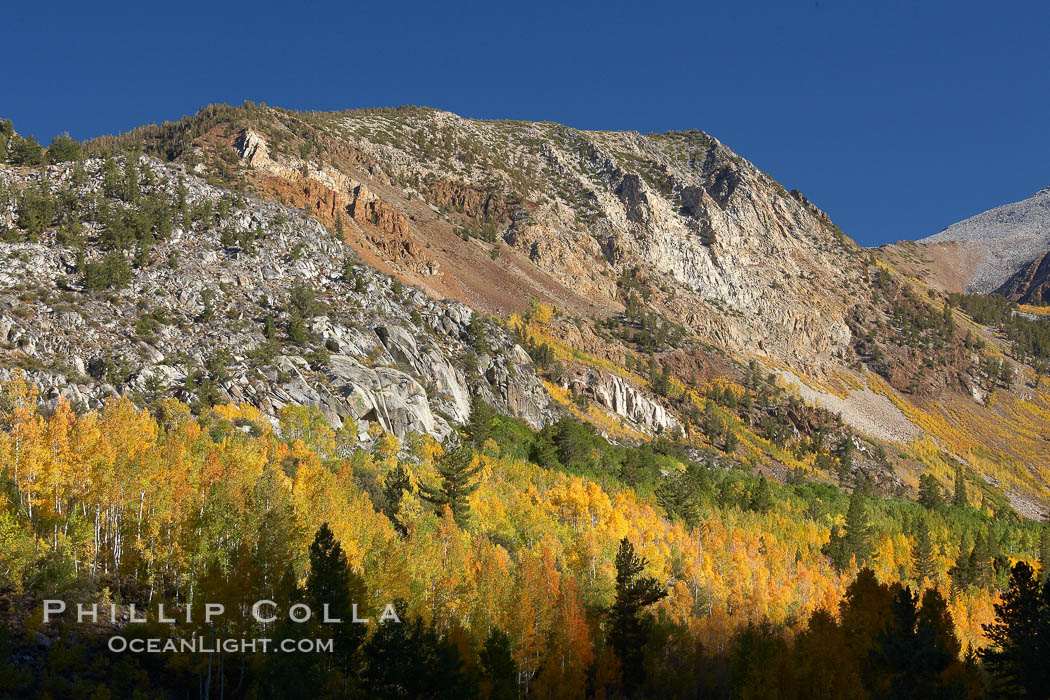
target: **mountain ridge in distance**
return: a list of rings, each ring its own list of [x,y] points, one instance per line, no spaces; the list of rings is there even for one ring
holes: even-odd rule
[[[935,279],[950,291],[965,291],[982,293],[997,292],[1016,300],[1026,300],[1038,297],[1040,285],[1033,270],[1028,273],[1023,272],[1050,250],[1050,185],[1025,199],[995,207],[951,225],[937,233],[915,242],[924,248],[924,255],[932,259]]]

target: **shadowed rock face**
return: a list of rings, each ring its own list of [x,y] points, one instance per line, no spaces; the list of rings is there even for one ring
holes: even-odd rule
[[[1050,303],[1050,254],[1044,253],[1009,278],[996,292],[1010,299],[1016,300],[1021,303],[1038,305]]]

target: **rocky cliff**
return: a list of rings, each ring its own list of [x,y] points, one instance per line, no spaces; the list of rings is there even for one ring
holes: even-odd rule
[[[178,157],[204,173],[242,180],[262,194],[304,208],[332,227],[338,226],[363,260],[439,297],[454,298],[497,313],[521,312],[533,298],[577,315],[603,317],[623,309],[633,289],[646,291],[645,305],[702,339],[742,356],[757,356],[818,374],[850,349],[850,332],[846,321],[853,303],[868,295],[863,275],[868,258],[799,192],[791,193],[715,139],[699,131],[652,134],[580,131],[556,124],[471,120],[423,107],[311,115],[249,105],[219,116],[133,132],[129,137],[169,154],[173,138],[191,143]],[[231,169],[231,149],[239,161]]]
[[[528,357],[503,330],[459,302],[438,302],[362,264],[350,248],[301,211],[249,197],[235,196],[176,168],[143,159],[139,167],[143,179],[134,203],[107,196],[103,161],[89,160],[77,174],[71,166],[54,166],[42,173],[0,169],[2,191],[23,193],[22,198],[8,197],[0,211],[0,229],[18,229],[25,193],[45,188],[84,218],[83,230],[7,236],[0,249],[0,380],[24,371],[52,403],[61,395],[80,407],[96,407],[109,396],[127,394],[146,404],[170,394],[189,402],[246,402],[274,417],[286,404],[317,405],[336,428],[344,427],[367,442],[371,422],[400,436],[412,431],[444,437],[452,424],[468,420],[474,395],[539,427],[554,415],[550,400]],[[133,253],[113,241],[119,229],[149,211]],[[105,273],[104,288],[92,282]]]

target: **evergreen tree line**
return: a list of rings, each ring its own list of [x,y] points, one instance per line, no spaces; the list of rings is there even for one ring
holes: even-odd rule
[[[278,614],[263,622],[231,616],[215,621],[161,626],[155,617],[140,627],[129,625],[119,631],[127,640],[195,636],[202,639],[265,638],[276,648],[286,640],[331,640],[332,648],[316,653],[270,653],[215,650],[187,661],[176,653],[118,655],[106,652],[106,632],[58,619],[58,636],[45,655],[28,665],[25,647],[14,636],[9,615],[0,615],[0,697],[110,697],[114,693],[136,697],[374,698],[517,698],[530,696],[521,685],[508,634],[495,626],[480,647],[473,650],[458,628],[441,629],[400,600],[392,602],[393,614],[363,611],[370,594],[363,579],[349,567],[345,553],[326,523],[321,525],[309,549],[307,579],[299,584],[289,566],[262,587]],[[1050,581],[1042,584],[1027,562],[1013,566],[1009,588],[995,608],[996,622],[985,627],[992,644],[979,650],[961,648],[945,600],[936,587],[915,591],[908,585],[880,583],[870,569],[862,569],[840,601],[837,613],[818,609],[794,640],[772,624],[748,624],[715,653],[695,645],[673,665],[674,673],[652,674],[654,655],[670,653],[676,644],[662,636],[661,623],[647,609],[667,595],[662,584],[643,574],[646,563],[624,537],[616,557],[615,601],[609,609],[595,612],[594,622],[603,626],[614,682],[603,681],[602,693],[614,697],[837,698],[982,698],[1045,697],[1050,680]],[[245,612],[244,590],[215,568],[202,577],[200,599]],[[326,623],[316,612],[305,623],[280,614],[300,604],[343,624]],[[602,671],[596,665],[589,674],[592,683]],[[368,625],[348,622],[368,616]],[[555,688],[548,697],[562,697]]]
[[[977,323],[995,328],[1004,334],[1011,343],[1013,353],[1016,357],[1029,359],[1040,368],[1045,368],[1050,359],[1050,324],[1043,320],[1034,320],[1018,314],[1018,303],[996,294],[952,294],[949,298],[950,303],[966,312]]]
[[[23,137],[16,133],[10,119],[0,119],[0,162],[18,166],[37,166],[78,161],[83,158],[83,151],[80,143],[66,134],[55,135],[46,149],[32,135]]]

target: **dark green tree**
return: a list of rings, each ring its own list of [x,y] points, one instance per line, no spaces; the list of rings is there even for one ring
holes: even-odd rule
[[[445,443],[445,451],[436,461],[436,469],[441,479],[440,485],[435,487],[419,483],[419,494],[421,498],[437,506],[439,513],[448,506],[457,525],[465,528],[469,515],[468,497],[475,492],[479,486],[475,478],[481,468],[481,463],[472,466],[474,459],[473,451],[466,445],[455,445],[450,441]]]
[[[398,600],[393,604],[401,622],[388,621],[377,624],[375,631],[363,648],[364,662],[361,683],[365,697],[382,699],[407,698],[439,699],[473,697],[477,691],[476,679],[464,669],[463,661],[455,645],[446,637],[440,636],[431,624],[426,624],[420,616],[408,617],[406,601]]]
[[[935,510],[943,507],[944,503],[943,493],[940,485],[932,474],[927,473],[920,476],[918,498],[919,503],[929,510]]]
[[[400,508],[404,493],[411,490],[411,479],[409,473],[400,464],[385,477],[382,495],[382,511],[388,518],[400,534],[404,537],[408,536],[407,528],[400,518]]]
[[[921,672],[915,683],[916,689],[915,697],[925,698],[936,697],[958,697],[960,695],[945,691],[956,690],[957,679],[944,677],[951,666],[961,666],[959,658],[962,647],[956,635],[953,621],[944,598],[936,588],[927,588],[923,594],[916,626],[916,654]]]
[[[995,681],[995,690],[1004,696],[1045,697],[1050,683],[1050,585],[1040,588],[1030,565],[1023,561],[1016,563],[1011,572],[1009,590],[1004,594],[1001,602],[995,605],[996,622],[983,627],[992,645],[980,651],[980,655]]]
[[[915,580],[921,584],[924,578],[932,578],[935,572],[935,566],[934,549],[927,522],[923,519],[917,523],[915,541],[912,552],[913,574]]]
[[[469,422],[464,427],[464,432],[472,445],[480,448],[486,440],[492,436],[492,426],[496,413],[488,403],[475,394],[471,399],[470,416]]]
[[[512,650],[509,636],[499,628],[493,628],[486,640],[480,654],[482,695],[493,700],[514,700],[518,697],[517,686],[517,667],[512,655]]]
[[[645,609],[665,597],[667,593],[663,586],[653,577],[641,576],[648,561],[637,555],[630,541],[625,536],[621,541],[615,562],[616,568],[616,597],[610,613],[610,643],[620,662],[624,693],[630,696],[644,683],[646,674],[644,664],[645,647],[649,639],[652,625],[651,616],[645,613]]]
[[[772,509],[774,502],[772,492],[769,484],[764,475],[761,475],[758,481],[751,490],[750,498],[748,504],[748,509],[756,512],[765,513]]]
[[[8,143],[8,158],[9,162],[15,165],[30,166],[39,166],[44,164],[45,160],[43,147],[35,139],[32,134],[27,138],[23,138],[17,135],[12,135]]]
[[[923,595],[921,610],[917,606],[917,596],[909,589],[896,584],[888,588],[892,595],[891,614],[877,636],[870,657],[874,672],[869,678],[869,689],[874,697],[907,698],[919,699],[945,697],[961,697],[958,693],[960,680],[959,675],[949,676],[945,673],[954,665],[960,667],[959,656],[961,646],[955,634],[953,622],[944,599],[936,589],[927,589]]]
[[[853,657],[857,660],[866,684],[871,684],[872,672],[866,662],[869,652],[873,648],[886,623],[893,618],[893,596],[888,586],[879,583],[873,571],[863,567],[848,587],[839,605],[839,613],[841,628]]]
[[[964,507],[970,504],[969,502],[964,474],[961,466],[957,466],[955,471],[954,494],[953,492],[952,506],[957,507]]]
[[[100,263],[85,263],[83,267],[83,275],[82,282],[85,289],[91,291],[98,291],[123,288],[132,280],[132,271],[126,259],[122,253],[115,251],[107,255]]]
[[[26,188],[18,200],[17,211],[17,224],[24,229],[34,241],[36,236],[52,225],[54,219],[59,210],[56,198],[51,195],[48,181],[44,177],[36,185]]]
[[[260,678],[262,682],[261,696],[268,699],[281,700],[288,698],[295,700],[312,700],[322,695],[326,679],[316,666],[317,659],[305,654],[291,653],[273,654],[262,667]],[[274,645],[286,640],[299,640],[312,633],[315,628],[313,624],[305,625],[294,622],[287,613],[292,605],[305,602],[305,591],[298,583],[296,574],[289,563],[278,581],[272,598],[281,612],[272,628],[266,631],[274,640]]]
[[[1039,580],[1041,584],[1046,584],[1050,579],[1050,525],[1045,524],[1040,528],[1039,551]]]
[[[289,315],[287,323],[286,330],[289,340],[298,345],[304,345],[310,340],[310,333],[307,328],[303,317],[294,312]]]
[[[779,697],[790,697],[795,685],[794,677],[796,668],[790,653],[789,646],[782,632],[767,622],[763,624],[750,623],[733,637],[729,669],[729,687],[732,698],[758,698],[769,697],[771,689],[775,688]]]
[[[696,526],[700,518],[700,493],[697,483],[691,474],[686,471],[676,471],[661,480],[655,492],[657,502],[662,506],[669,516],[679,518],[691,528]]]
[[[998,547],[990,531],[983,536],[979,534],[976,538],[974,546],[971,551],[968,564],[973,574],[973,583],[980,587],[987,587],[992,585],[995,573],[994,566],[995,553]]]
[[[949,572],[954,590],[960,591],[964,590],[975,582],[975,573],[971,561],[972,547],[969,553],[965,548],[961,548],[960,552]]]
[[[850,651],[847,637],[828,610],[819,609],[814,612],[809,621],[808,628],[796,637],[794,648],[797,683],[798,689],[805,689],[806,693],[798,693],[793,697],[850,698],[862,698],[865,693],[861,681],[858,661]]]
[[[54,164],[58,163],[80,161],[83,156],[81,145],[78,141],[72,138],[67,134],[54,136],[47,150],[47,158],[49,163]]]
[[[0,163],[6,162],[9,156],[9,150],[8,145],[14,135],[13,123],[8,119],[0,119]]]
[[[115,162],[111,157],[107,156],[104,160],[102,165],[103,185],[103,192],[104,196],[112,198],[119,197],[121,194],[119,171]]]
[[[140,154],[136,152],[128,154],[125,158],[124,165],[122,197],[125,202],[132,203],[138,203],[141,194],[139,162]]]
[[[852,494],[846,516],[845,528],[841,531],[833,533],[828,543],[824,546],[823,551],[833,562],[837,568],[842,569],[849,565],[851,557],[855,557],[857,564],[862,567],[869,563],[873,552],[872,535],[863,495],[856,491]]]
[[[328,309],[327,305],[317,297],[317,292],[308,283],[300,281],[293,284],[289,293],[289,312],[297,314],[306,320],[324,314]]]
[[[488,341],[487,332],[488,325],[480,313],[473,313],[468,329],[469,342],[478,356],[491,354],[491,348]]]
[[[356,654],[366,634],[366,625],[352,622],[356,608],[359,618],[369,617],[363,609],[368,596],[363,578],[350,570],[345,554],[328,525],[324,522],[317,532],[309,550],[310,568],[306,581],[305,596],[313,614],[312,622],[333,640],[334,652],[319,660],[323,670],[340,673],[344,680],[352,674]],[[327,619],[338,619],[343,622],[324,625],[323,621],[327,612]]]
[[[869,663],[865,665],[865,679],[870,691],[878,697],[910,697],[907,692],[917,670],[914,657],[915,645],[915,628],[917,620],[917,598],[910,588],[896,584],[887,588],[890,596],[890,613],[873,639],[874,643],[868,653]]]

